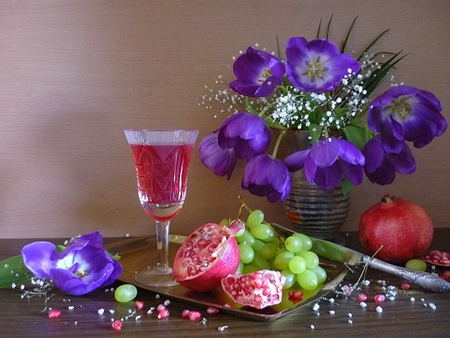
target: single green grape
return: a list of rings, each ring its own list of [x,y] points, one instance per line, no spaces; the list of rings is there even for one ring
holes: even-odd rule
[[[418,271],[426,271],[427,267],[427,263],[420,259],[410,259],[406,264],[405,266],[406,268]]]
[[[237,242],[240,243],[246,243],[250,245],[251,246],[255,243],[255,239],[248,230],[245,229],[242,235],[236,237]]]
[[[295,274],[299,274],[306,270],[307,265],[306,262],[304,258],[300,256],[294,256],[289,260],[288,265],[290,271]]]
[[[262,223],[264,219],[264,213],[260,210],[253,210],[248,216],[246,225],[250,228],[252,228],[252,227]]]
[[[293,256],[294,258],[295,254],[288,251],[286,251],[279,254],[275,257],[274,264],[275,268],[281,271],[289,267],[289,261]]]
[[[266,269],[271,269],[271,267],[270,263],[259,254],[255,253],[254,257],[251,263],[254,266],[259,270]]]
[[[244,265],[245,267],[244,263],[240,262],[238,267],[234,273],[235,274],[243,274],[244,272]]]
[[[301,273],[297,275],[297,281],[301,288],[305,289],[306,290],[313,290],[317,288],[318,284],[318,279],[315,273],[308,269],[307,269]]]
[[[239,245],[240,255],[241,253],[240,261],[245,264],[250,264],[252,261],[255,255],[253,250],[251,246],[247,243],[240,243]]]
[[[243,235],[245,231],[245,227],[243,227],[243,228],[236,232],[234,235],[236,238],[241,236]]]
[[[226,218],[222,219],[219,223],[219,225],[226,226],[228,227],[230,225],[231,221],[229,218]]]
[[[309,269],[313,269],[319,265],[319,259],[318,255],[311,251],[303,251],[297,254],[297,255],[304,258],[304,259],[306,263],[306,267]]]
[[[285,241],[285,246],[288,251],[295,253],[301,252],[303,248],[303,244],[302,239],[296,236],[289,236]]]
[[[243,273],[246,274],[260,270],[258,268],[251,264],[246,264],[245,266],[244,264],[244,269]]]
[[[132,301],[137,295],[137,289],[134,285],[130,284],[123,284],[116,288],[115,292],[114,293],[115,298],[117,301],[122,303]]]
[[[296,233],[292,235],[300,238],[303,244],[303,251],[309,251],[312,247],[313,243],[310,237],[301,233]]]
[[[292,287],[297,281],[296,279],[296,275],[291,271],[289,269],[285,269],[281,271],[281,274],[286,278],[283,289],[288,289]]]
[[[266,224],[257,224],[250,228],[250,233],[252,234],[255,239],[263,240],[263,241],[267,242],[271,241],[273,237],[275,237],[273,230]]]
[[[261,250],[260,254],[263,258],[268,259],[270,259],[274,257],[276,253],[278,248],[276,244],[272,243],[268,243],[264,245],[264,246]]]
[[[318,281],[319,284],[325,282],[327,278],[327,274],[326,270],[321,267],[322,266],[318,266],[315,268],[311,269],[312,272],[316,274]]]
[[[261,253],[261,252],[263,248],[266,244],[266,243],[260,240],[256,239],[255,240],[255,241],[253,245],[252,246],[252,247],[256,254],[257,253]]]

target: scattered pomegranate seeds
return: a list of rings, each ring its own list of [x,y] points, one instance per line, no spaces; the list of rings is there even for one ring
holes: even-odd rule
[[[118,332],[122,330],[122,325],[123,325],[121,321],[119,320],[115,320],[112,324],[112,328],[116,331]]]
[[[185,310],[182,311],[182,318],[188,319],[189,318],[190,310],[185,309]]]
[[[144,302],[142,301],[137,301],[136,300],[135,305],[136,310],[142,310],[144,307]]]
[[[214,315],[219,313],[219,309],[214,307],[208,307],[207,309],[207,313],[210,314]]]
[[[406,291],[407,290],[411,289],[410,288],[410,284],[406,282],[403,282],[401,285],[401,289]]]
[[[445,280],[448,281],[450,281],[450,270],[445,270],[441,275],[440,277]]]
[[[56,309],[53,309],[48,312],[48,317],[51,318],[51,319],[60,317],[61,313],[61,311]]]
[[[381,303],[385,301],[385,296],[382,294],[378,294],[374,297],[374,301],[377,303]]]
[[[170,315],[169,309],[168,311],[165,307],[162,307],[158,312],[157,318],[160,319],[168,318]]]
[[[189,320],[193,321],[197,321],[201,319],[202,318],[202,314],[198,311],[190,311],[188,316],[189,318]]]
[[[368,298],[366,294],[362,293],[358,295],[358,301],[361,302],[365,302],[367,299]]]
[[[303,299],[303,293],[300,291],[290,291],[288,295],[288,299],[293,303],[296,304],[302,301]]]

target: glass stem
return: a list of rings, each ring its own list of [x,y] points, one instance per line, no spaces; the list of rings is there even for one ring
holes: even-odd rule
[[[170,221],[156,221],[156,231],[157,253],[157,269],[169,269],[169,263],[168,259],[169,249],[169,233]]]

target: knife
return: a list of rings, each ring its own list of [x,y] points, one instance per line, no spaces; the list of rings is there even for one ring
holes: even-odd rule
[[[376,258],[365,255],[359,252],[326,240],[319,239],[311,237],[313,244],[312,251],[318,255],[340,263],[345,263],[349,265],[362,265],[366,264],[370,267],[390,274],[417,285],[429,291],[445,293],[450,292],[450,283],[434,274],[420,271],[413,270],[391,264]],[[275,223],[270,224],[278,234],[288,236],[296,232]]]

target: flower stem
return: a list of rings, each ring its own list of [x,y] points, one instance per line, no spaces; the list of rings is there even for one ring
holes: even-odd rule
[[[278,137],[274,146],[273,152],[272,153],[272,157],[275,158],[277,154],[279,146],[280,146],[282,138],[283,138],[286,133],[286,130],[282,130],[278,136]]]

